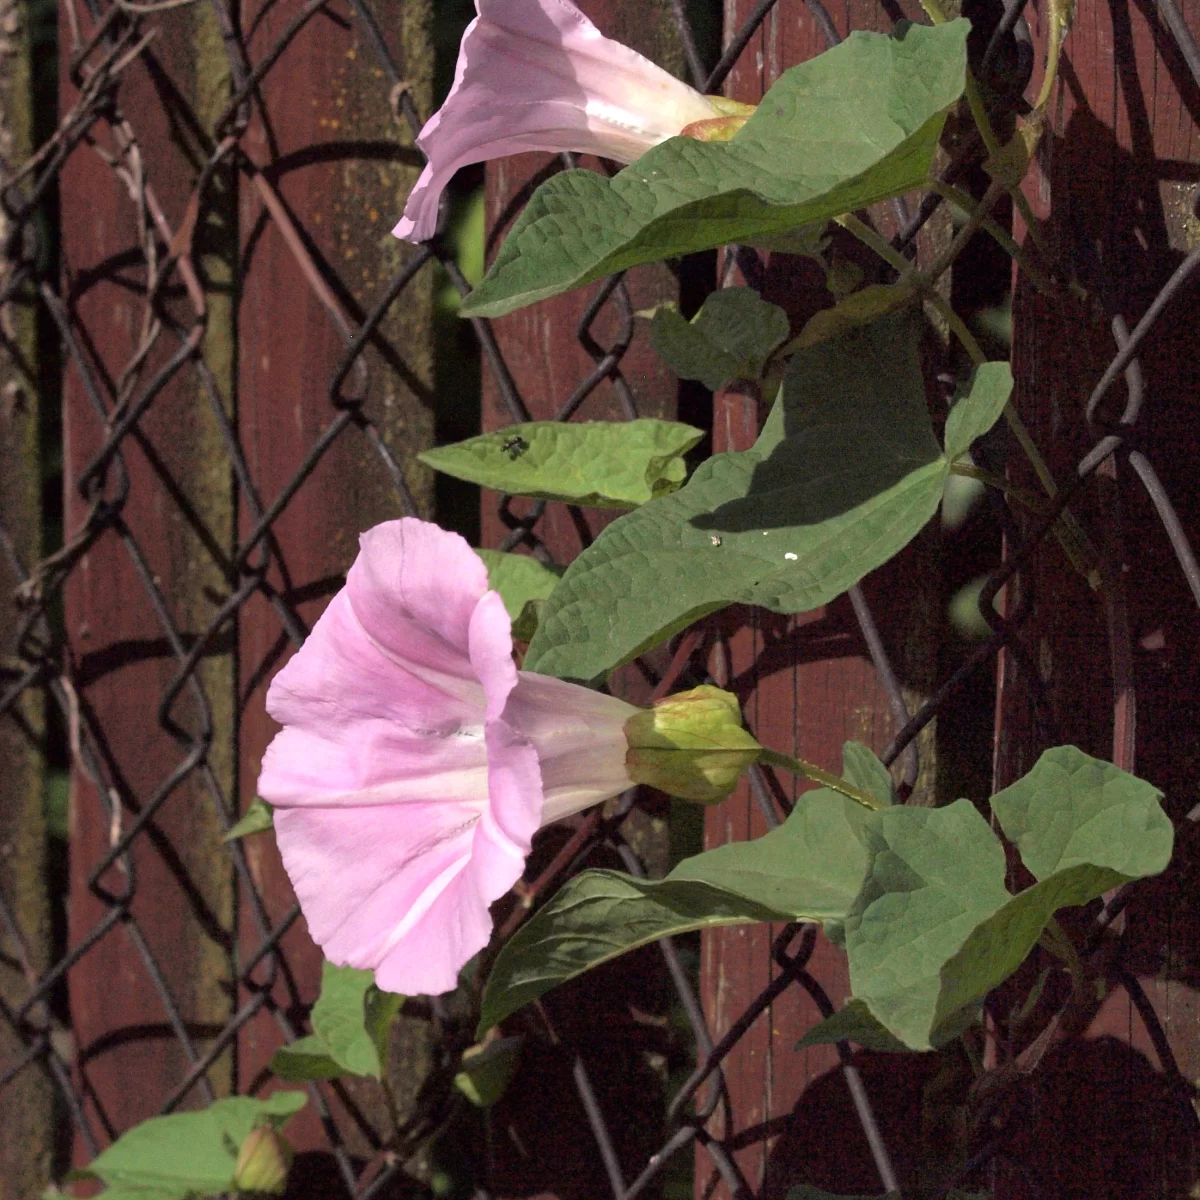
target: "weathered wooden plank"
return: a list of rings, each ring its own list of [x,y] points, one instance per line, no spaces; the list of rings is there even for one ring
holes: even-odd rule
[[[0,927],[0,1001],[10,1013],[24,1004],[31,979],[46,969],[51,943],[44,812],[43,697],[36,690],[24,693],[11,712],[0,716],[0,890],[19,927],[20,945]],[[41,525],[38,353],[33,303],[26,297],[0,311],[0,524],[26,567],[41,556]],[[12,1200],[40,1193],[49,1179],[54,1140],[53,1084],[40,1063],[27,1067],[2,1093],[7,1118],[0,1124],[0,1199]],[[0,5],[0,172],[6,180],[31,151],[34,125],[29,10],[10,0]],[[0,693],[16,687],[26,665],[18,655],[22,614],[12,595],[19,581],[0,547]],[[11,1063],[22,1055],[26,1042],[0,1017],[0,1062]],[[7,284],[14,264],[0,257],[0,283]]]
[[[67,584],[65,616],[75,694],[101,730],[105,785],[118,817],[77,765],[72,784],[70,942],[78,946],[128,892],[127,919],[90,948],[70,975],[71,1013],[90,1116],[101,1141],[154,1113],[185,1076],[190,1062],[173,1026],[180,1022],[199,1055],[229,1015],[233,921],[233,874],[220,842],[219,804],[232,790],[233,661],[228,633],[211,641],[197,677],[205,698],[186,686],[161,720],[157,707],[227,589],[233,530],[232,481],[214,413],[194,371],[187,367],[167,384],[120,448],[130,487],[116,522],[85,550]],[[85,526],[98,493],[82,496],[76,482],[106,441],[106,414],[95,412],[87,390],[91,385],[109,414],[120,398],[121,376],[143,337],[148,276],[138,254],[143,235],[128,187],[98,155],[85,149],[69,158],[62,175],[63,280],[67,314],[85,366],[68,366],[64,387],[65,538],[71,542]],[[124,137],[136,137],[148,185],[169,229],[155,232],[162,244],[180,224],[207,151],[203,119],[228,80],[211,9],[199,6],[166,14],[153,48],[124,73],[113,117],[94,128],[97,144],[126,163]],[[219,204],[199,234],[212,310],[204,347],[226,407],[232,339],[228,285],[236,250]],[[127,861],[92,883],[90,874],[124,830],[165,794]],[[164,331],[151,351],[133,395],[180,349],[175,336]],[[64,110],[77,97],[67,66],[73,43],[65,19],[61,33]],[[208,1074],[217,1094],[232,1083],[232,1058],[225,1054]],[[190,329],[194,312],[185,293],[169,301],[173,315]],[[151,953],[177,1012],[166,1003],[142,956]],[[113,466],[100,487],[109,500],[119,495],[118,467]],[[174,777],[187,762],[208,766]],[[191,1092],[184,1104],[202,1102],[203,1090]]]
[[[1080,7],[1049,108],[1053,123],[1026,188],[1043,236],[1091,296],[1089,304],[1053,305],[1019,279],[1014,306],[1015,399],[1060,481],[1070,479],[1080,458],[1104,431],[1086,424],[1086,401],[1116,349],[1111,321],[1119,313],[1131,329],[1198,238],[1194,207],[1200,150],[1197,136],[1200,90],[1174,43],[1160,8],[1118,4]],[[1118,455],[1073,507],[1096,545],[1107,577],[1103,588],[1092,590],[1050,540],[1009,592],[1009,612],[1024,598],[1033,606],[1020,632],[1026,666],[1013,652],[1002,656],[996,768],[998,784],[1022,774],[1047,744],[1068,741],[1148,778],[1165,790],[1171,815],[1179,818],[1197,802],[1195,740],[1182,735],[1200,716],[1197,609],[1152,505],[1125,456]],[[1084,1033],[1053,1048],[1032,1084],[1032,1102],[1045,1118],[1021,1129],[997,1195],[1024,1197],[1028,1172],[1053,1194],[1065,1186],[1115,1195],[1168,1196],[1196,1176],[1196,1149],[1188,1103],[1169,1081],[1145,1021],[1114,980]],[[1126,914],[1124,962],[1140,983],[1169,1038],[1178,1069],[1190,1081],[1200,1072],[1200,999],[1195,976],[1197,837],[1182,828],[1174,864],[1163,878],[1141,889]],[[1193,343],[1198,309],[1194,286],[1171,303],[1139,354],[1147,401],[1137,428],[1138,446],[1154,466],[1193,540],[1200,526],[1191,450],[1200,431]],[[1101,421],[1118,419],[1130,392],[1120,380],[1100,409]],[[1200,7],[1191,2],[1178,5],[1193,37],[1200,33]],[[1040,65],[1048,31],[1030,12]]]
[[[400,269],[418,253],[388,232],[420,169],[408,128],[392,119],[389,84],[359,21],[347,4],[314,12],[259,88],[262,101],[241,144],[271,192],[243,178],[239,198],[243,274],[238,324],[239,429],[250,472],[264,507],[286,490],[307,455],[338,415],[328,388],[347,345],[337,321],[356,327]],[[363,529],[404,512],[395,486],[374,446],[361,431],[349,427],[337,438],[275,523],[268,583],[309,628],[343,580]],[[427,267],[404,289],[363,356],[370,378],[363,412],[401,465],[424,516],[431,516],[432,481],[413,456],[433,438],[433,268]],[[265,688],[291,648],[278,614],[260,593],[242,608],[238,632],[241,796],[253,797],[263,752],[277,728],[264,711]],[[420,110],[430,107],[433,63],[430,0],[410,0],[379,13],[392,55]],[[319,991],[321,955],[301,921],[282,939],[290,974],[277,980],[271,999],[295,1024]],[[271,837],[246,842],[250,869],[276,923],[295,901]],[[427,1026],[399,1035],[391,1073],[404,1110],[426,1075],[430,1035]],[[259,61],[304,6],[290,2],[253,4],[243,16],[252,61]],[[282,1036],[276,1022],[265,1012],[248,1024],[239,1042],[239,1078],[245,1087],[263,1072]],[[288,1133],[304,1151],[317,1151],[328,1143],[311,1107]],[[377,1086],[348,1089],[381,1134],[385,1131]],[[334,1098],[337,1122],[357,1154],[373,1149]],[[239,929],[247,957],[260,942],[257,926],[246,909]],[[247,496],[240,498],[239,533],[247,537],[257,519]],[[292,240],[266,200],[276,194],[298,237]],[[330,312],[302,265],[303,259],[327,282]],[[362,377],[352,371],[341,389],[346,398],[361,394]],[[304,1178],[322,1181],[328,1168],[306,1158]]]

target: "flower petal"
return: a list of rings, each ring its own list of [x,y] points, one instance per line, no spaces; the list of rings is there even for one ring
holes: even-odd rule
[[[313,937],[331,962],[376,970],[379,987],[407,994],[437,994],[454,989],[460,968],[487,943],[492,928],[488,907],[520,878],[541,813],[541,787],[536,752],[501,721],[488,726],[488,798],[355,808],[281,808],[276,811],[276,839]]]
[[[536,751],[501,721],[488,724],[489,804],[473,833],[469,862],[440,892],[417,921],[408,922],[403,935],[394,939],[376,971],[376,982],[382,989],[407,994],[437,994],[454,989],[460,968],[487,945],[493,928],[488,906],[507,893],[523,874],[525,859],[541,819],[542,795]]]
[[[394,235],[412,241],[425,241],[436,229],[438,202],[445,185],[461,166],[527,150],[588,152],[627,163],[690,124],[719,115],[707,99],[630,48],[603,36],[569,0],[477,0],[478,17],[468,26],[461,43],[454,84],[444,105],[427,123],[417,141],[430,160],[410,197]]]
[[[267,749],[259,784],[260,794],[272,804],[337,804],[349,798],[356,804],[462,796],[464,787],[482,789],[485,772],[483,688],[473,685],[473,696],[462,686],[456,695],[406,670],[366,635],[344,590],[333,598],[304,645],[275,677],[267,694],[267,711],[285,726]]]
[[[469,632],[469,653],[471,666],[486,695],[486,719],[490,722],[501,715],[510,694],[517,685],[518,673],[512,654],[511,621],[499,592],[490,591],[480,601],[472,615]]]
[[[360,552],[347,577],[346,594],[363,629],[382,650],[409,670],[466,681],[477,687],[469,659],[469,628],[476,606],[488,590],[486,566],[463,538],[413,517],[379,524],[360,536]]]
[[[522,671],[504,710],[504,720],[536,747],[541,770],[544,797],[542,823],[547,824],[614,796],[633,786],[624,765],[628,748],[623,726],[640,709],[613,697],[573,683]]]
[[[367,969],[377,968],[409,931],[429,926],[434,908],[445,917],[446,906],[436,904],[444,893],[456,894],[473,852],[472,845],[485,803],[446,802],[358,808],[279,808],[275,814],[275,831],[280,852],[312,935],[332,963]],[[450,939],[438,957],[454,958]],[[397,990],[417,991],[410,978]],[[460,959],[451,968],[455,974],[465,959]],[[412,963],[417,971],[427,964]]]
[[[481,892],[490,902],[504,895],[520,877],[535,834],[542,821],[543,793],[541,772],[536,748],[503,720],[489,722],[486,733],[489,802],[476,834],[471,868],[477,872]]]

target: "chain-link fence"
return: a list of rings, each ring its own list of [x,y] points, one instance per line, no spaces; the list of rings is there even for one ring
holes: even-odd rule
[[[398,16],[356,0],[337,13],[320,0],[236,13],[219,0],[64,2],[59,17],[69,101],[53,132],[25,158],[5,148],[3,293],[11,420],[26,389],[53,404],[56,371],[67,381],[67,507],[61,548],[40,559],[13,495],[0,538],[10,608],[0,690],[13,787],[42,788],[32,767],[20,786],[18,753],[44,757],[62,742],[77,783],[69,850],[18,869],[10,849],[0,901],[5,1043],[0,1088],[61,1128],[47,1140],[30,1127],[28,1146],[56,1145],[56,1168],[93,1155],[125,1127],[106,1088],[136,1089],[143,1110],[167,1112],[261,1086],[272,1046],[302,1035],[312,967],[295,970],[297,906],[280,907],[281,882],[251,843],[219,844],[249,796],[221,689],[249,697],[286,648],[305,639],[304,605],[337,584],[297,591],[288,570],[300,529],[285,522],[305,488],[358,487],[356,480],[313,481],[374,459],[400,510],[418,513],[428,486],[408,459],[428,430],[396,435],[379,378],[399,375],[414,395],[423,385],[392,341],[407,329],[429,340],[429,326],[387,325],[439,263],[460,293],[470,290],[443,236],[401,255],[388,279],[350,252],[335,262],[314,237],[313,222],[339,220],[323,197],[302,211],[281,185],[281,157],[321,154],[321,146],[280,146],[283,101],[266,90],[312,37],[343,36],[382,117],[419,130],[429,89],[396,49]],[[918,779],[917,736],[1003,655],[1010,687],[1027,689],[1035,747],[1059,740],[1039,642],[1035,566],[1064,570],[1053,536],[1062,515],[1098,488],[1145,492],[1197,605],[1200,571],[1184,524],[1155,468],[1143,348],[1189,284],[1200,252],[1187,251],[1140,313],[1109,310],[1112,356],[1089,384],[1085,418],[1093,437],[1042,512],[1026,520],[995,500],[1005,548],[978,595],[988,634],[941,671],[933,691],[915,707],[900,682],[863,590],[851,590],[852,611],[898,728],[882,754],[910,791]],[[653,1194],[696,1146],[730,1196],[767,1194],[738,1164],[746,1139],[723,1069],[732,1050],[791,988],[803,989],[823,1016],[836,1008],[811,963],[818,929],[792,925],[773,939],[774,978],[735,1020],[711,1030],[686,957],[668,940],[659,952],[697,1065],[663,1102],[661,1144],[630,1173],[628,1114],[607,1103],[582,1055],[570,1073],[614,1198]],[[279,301],[281,326],[298,303],[313,306],[344,347],[325,385],[325,419],[279,441],[296,455],[249,433],[237,358],[287,345],[253,333],[214,353],[213,329],[229,303],[250,304],[249,246],[267,228],[308,294]],[[457,1111],[444,1078],[469,1034],[469,1020],[438,1002],[408,1008],[435,1033],[425,1044],[427,1084],[415,1091],[397,1142],[385,1140],[339,1087],[309,1087],[321,1123],[308,1148],[325,1139],[344,1192],[359,1197],[429,1193],[429,1170],[414,1163]],[[632,419],[646,400],[623,368],[634,334],[634,303],[619,276],[596,289],[572,334],[594,367],[558,394],[529,405],[506,364],[503,339],[485,319],[471,322],[491,387],[509,420],[585,417],[597,393]],[[96,199],[97,221],[118,220],[119,233],[102,232],[106,276],[130,301],[119,336],[72,262],[68,229],[59,275],[48,235],[59,190],[95,184],[104,172],[121,212]],[[648,866],[624,828],[641,801],[636,794],[578,821],[537,865],[503,931],[511,932],[534,900],[601,853],[641,876]],[[1087,938],[1099,973],[1128,992],[1171,1086],[1192,1105],[1197,1088],[1171,1047],[1196,1031],[1165,1027],[1112,937],[1136,889],[1119,889],[1093,918]],[[94,689],[105,670],[79,627],[118,556],[121,586],[138,589],[108,600],[150,618],[120,664],[150,658],[158,673],[124,695]],[[714,92],[771,21],[809,22],[831,44],[840,27],[820,1],[762,0],[728,28],[720,61],[707,71],[681,0],[670,9],[693,81]],[[990,37],[975,52],[982,72],[1003,61],[993,94],[1014,106],[1033,66],[1023,3],[972,14]],[[1129,579],[1121,559],[1108,560],[1108,655],[1115,665],[1115,744],[1132,747],[1133,635],[1115,597],[1157,581]],[[1010,1149],[989,1088],[973,1096],[971,1152],[930,1196],[988,1183]],[[839,1043],[840,1070],[878,1175],[878,1191],[899,1192],[903,1183],[851,1046]],[[183,403],[200,409],[210,436],[189,469],[223,471],[216,509],[206,511],[170,464]],[[184,607],[160,573],[164,544],[195,536],[216,542],[217,573],[181,572],[198,590]],[[1071,1025],[1073,998],[1045,1017],[1041,1036],[987,1069],[1017,1088]],[[502,546],[554,556],[555,537],[542,537],[548,506],[499,500]],[[680,637],[649,675],[656,695],[706,674],[707,631]],[[1157,0],[1155,27],[1165,53],[1192,72],[1182,89],[1200,89],[1200,55],[1174,0]],[[131,774],[115,746],[114,722],[165,732],[175,752]],[[906,255],[944,201],[945,188],[893,208],[894,247]],[[224,965],[177,961],[168,912],[187,908]],[[219,675],[220,664],[252,606],[259,654],[248,681]],[[939,171],[942,184],[964,186],[985,155],[978,137],[955,139]],[[183,145],[190,189],[167,211],[155,149]],[[90,1039],[132,1038],[120,1081],[96,1075],[101,1052],[72,1026],[87,1009]],[[209,106],[207,124],[173,93],[192,53],[207,66],[194,91]],[[232,874],[208,886],[181,838],[226,855]],[[756,768],[750,787],[768,827],[782,820],[779,794]],[[207,1006],[179,996],[181,968],[219,979]],[[64,897],[30,901],[31,889],[59,886],[69,852],[70,928],[53,909]],[[229,255],[216,234],[252,202],[255,223]],[[725,261],[753,283],[762,269],[754,255],[730,249]],[[170,130],[144,134],[151,98],[171,113]],[[352,138],[358,92],[321,121],[343,121]],[[391,155],[370,134],[358,148],[362,162]],[[144,1037],[131,1037],[119,1016],[132,1003]],[[15,798],[4,825],[10,846],[20,844]],[[1028,1172],[1018,1181],[1029,1195],[1049,1195]],[[474,1181],[480,1196],[493,1187],[486,1163]],[[297,1195],[316,1193],[301,1160]],[[52,441],[57,420],[43,413],[40,430]],[[171,24],[204,6],[204,22]],[[75,219],[94,201],[75,194]],[[1195,823],[1200,805],[1174,815]],[[130,92],[131,72],[151,81]],[[86,156],[91,174],[69,173]],[[287,402],[270,419],[291,421]]]

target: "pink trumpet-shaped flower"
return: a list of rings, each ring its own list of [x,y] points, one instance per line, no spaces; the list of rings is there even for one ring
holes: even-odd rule
[[[462,38],[453,87],[443,107],[429,120],[416,141],[429,160],[406,205],[404,215],[393,231],[397,237],[418,243],[435,233],[439,197],[456,170],[465,165],[527,150],[586,152],[628,163],[689,125],[718,119],[730,110],[686,85],[625,45],[604,37],[569,0],[476,0],[477,15]]]
[[[313,936],[333,964],[375,969],[379,987],[404,994],[438,994],[454,989],[460,968],[489,941],[492,925],[488,907],[518,881],[537,828],[629,788],[623,725],[638,710],[615,698],[548,677],[518,671],[513,660],[510,621],[499,594],[488,589],[486,568],[462,537],[408,517],[379,525],[362,535],[359,557],[307,641],[271,683],[267,709],[284,727],[267,749],[259,784],[260,795],[275,807],[276,840]]]

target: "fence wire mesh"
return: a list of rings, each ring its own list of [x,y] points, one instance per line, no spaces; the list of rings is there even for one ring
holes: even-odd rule
[[[86,504],[86,519],[67,529],[62,548],[39,562],[22,561],[17,531],[0,527],[0,542],[15,621],[13,652],[0,671],[0,718],[23,728],[26,697],[46,694],[68,732],[73,768],[89,781],[111,838],[105,852],[87,866],[87,885],[104,915],[86,928],[72,927],[66,952],[43,970],[25,945],[14,898],[0,888],[1,942],[24,981],[23,996],[0,1013],[20,1049],[0,1065],[0,1091],[28,1072],[47,1073],[86,1157],[96,1154],[115,1133],[89,1103],[87,1068],[74,1059],[61,996],[77,971],[106,939],[126,938],[142,965],[141,977],[120,983],[152,993],[188,1067],[154,1103],[163,1114],[217,1098],[224,1085],[213,1073],[247,1026],[266,1011],[287,1043],[303,1034],[303,1012],[278,1000],[276,982],[290,972],[282,939],[299,917],[298,906],[274,920],[242,843],[230,844],[242,929],[234,994],[242,998],[223,1027],[201,1038],[191,1029],[133,904],[140,885],[132,850],[187,781],[199,782],[221,828],[229,829],[242,807],[212,763],[216,725],[200,666],[253,596],[265,598],[289,642],[299,646],[308,631],[292,600],[268,580],[281,551],[273,533],[281,514],[342,439],[364,438],[381,462],[404,512],[418,512],[404,469],[367,407],[372,382],[365,352],[394,305],[420,275],[439,263],[462,295],[470,288],[441,235],[409,255],[363,320],[353,325],[299,224],[270,179],[241,149],[263,83],[328,0],[298,2],[282,33],[254,59],[238,22],[222,0],[212,0],[233,84],[187,214],[173,227],[157,198],[139,138],[139,114],[121,106],[125,76],[151,46],[164,13],[192,0],[147,3],[64,0],[61,18],[77,99],[29,161],[4,166],[5,263],[0,305],[38,305],[56,332],[65,371],[75,372],[103,435],[101,449],[68,484]],[[214,178],[229,169],[256,192],[346,349],[328,382],[328,423],[277,494],[265,500],[220,385],[200,352],[208,312],[189,239],[211,203]],[[1005,514],[1006,549],[978,598],[991,633],[948,671],[930,696],[911,712],[862,589],[850,592],[854,613],[900,729],[882,755],[910,789],[917,778],[916,738],[1003,651],[1031,664],[1037,652],[1024,642],[1029,590],[1013,586],[1041,553],[1051,553],[1056,522],[1112,462],[1122,459],[1121,486],[1145,488],[1195,602],[1200,606],[1200,565],[1183,524],[1144,447],[1143,426],[1155,420],[1138,351],[1200,265],[1200,248],[1187,255],[1140,316],[1109,312],[1114,350],[1086,405],[1095,440],[1044,513],[1026,527]],[[206,403],[250,519],[232,558],[229,594],[212,600],[201,628],[182,629],[154,572],[141,529],[128,515],[132,483],[126,457],[170,382],[189,372]],[[80,703],[58,615],[67,581],[102,538],[120,543],[158,623],[146,636],[164,640],[175,672],[146,719],[171,733],[179,758],[153,788],[131,796],[106,752],[105,714]],[[573,1078],[615,1199],[630,1200],[655,1188],[673,1159],[699,1146],[735,1198],[756,1194],[735,1158],[742,1141],[722,1066],[739,1039],[790,988],[804,989],[824,1016],[835,1007],[809,968],[817,933],[813,925],[792,925],[779,934],[772,951],[778,974],[719,1038],[711,1031],[677,947],[665,940],[660,951],[695,1042],[697,1066],[669,1101],[663,1142],[632,1180],[624,1175],[613,1130],[623,1115],[605,1110],[580,1057]],[[142,317],[129,360],[116,380],[99,377],[84,325],[56,280],[45,277],[45,205],[72,156],[106,153],[92,134],[107,125],[119,152],[105,158],[127,198],[137,237],[128,249],[129,271],[138,275]],[[555,420],[577,418],[603,383],[610,384],[625,419],[638,416],[639,397],[621,367],[633,335],[634,309],[621,277],[598,286],[574,334],[595,366],[556,402]],[[436,1100],[407,1124],[408,1141],[366,1159],[348,1150],[322,1083],[309,1088],[347,1193],[364,1200],[402,1185],[417,1194],[426,1186],[406,1175],[406,1163],[446,1118]],[[621,830],[638,797],[631,792],[612,810],[582,818],[556,856],[523,890],[528,901],[554,887],[604,845],[636,876],[647,870]],[[373,53],[382,97],[415,134],[424,119],[368,0],[350,0],[348,15]],[[780,0],[761,0],[740,28],[728,30],[721,60],[706,73],[682,0],[671,6],[694,82],[715,92]],[[843,1074],[885,1192],[899,1192],[900,1181],[849,1044],[838,1044]],[[512,422],[530,418],[489,321],[471,321],[484,364]],[[519,513],[502,497],[503,549],[522,547],[549,558],[539,532],[547,506],[537,502]],[[1173,1062],[1170,1040],[1132,974],[1108,967],[1151,1028],[1165,1070],[1194,1092]],[[703,676],[700,633],[678,638],[655,692]],[[1030,66],[1023,0],[1006,6],[984,55],[984,67],[1014,32],[1019,74]],[[1200,55],[1173,0],[1156,0],[1164,27],[1200,87]],[[963,1168],[937,1195],[986,1179],[988,1164],[1006,1154],[1004,1138],[983,1141]],[[942,200],[932,191],[912,213],[898,203],[895,247],[905,254]],[[1111,895],[1094,923],[1095,955],[1113,953],[1097,941],[1117,920],[1132,894],[1127,887]],[[966,138],[941,173],[951,185],[983,157],[979,141]],[[757,768],[751,786],[769,826],[782,820],[776,797]],[[805,0],[808,16],[831,45],[839,37],[822,0]],[[617,337],[601,346],[591,331],[603,311],[617,314]],[[1111,416],[1106,399],[1122,379],[1128,390],[1123,412]],[[755,258],[734,248],[727,257],[753,281]],[[1020,599],[1001,614],[993,603],[1005,588]],[[1037,700],[1037,669],[1027,672]]]

